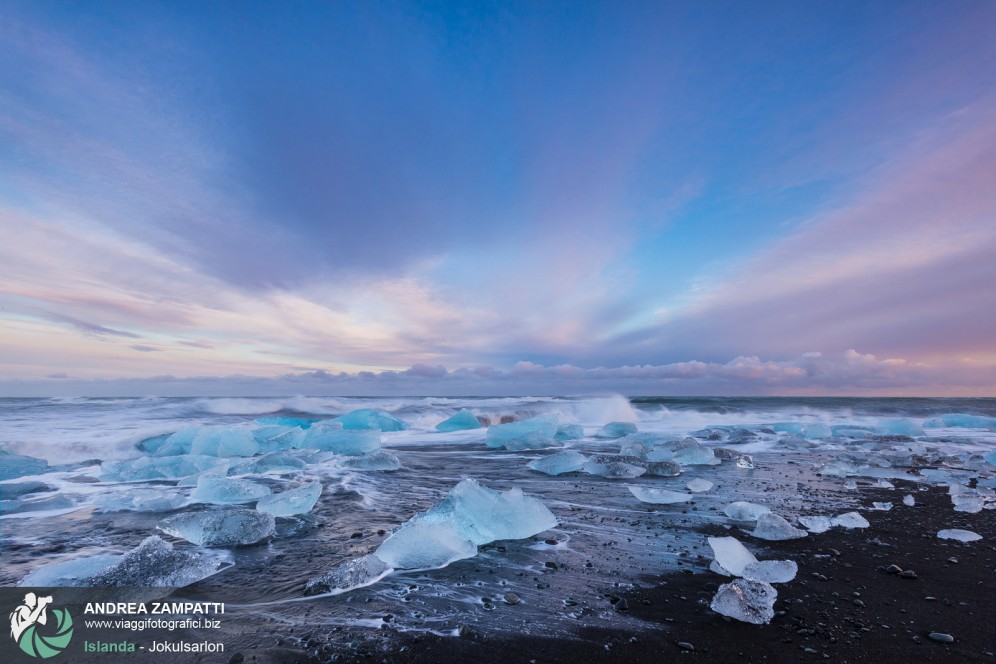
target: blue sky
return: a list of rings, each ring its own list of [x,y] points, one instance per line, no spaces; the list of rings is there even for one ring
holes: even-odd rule
[[[426,2],[252,3],[5,2],[0,9],[0,235],[0,391],[9,394],[101,390],[149,393],[158,375],[182,393],[190,377],[225,392],[280,390],[366,390],[357,372],[384,373],[383,390],[456,391],[528,391],[542,382],[546,391],[622,390],[645,393],[996,393],[996,95],[996,5],[981,2],[545,3]]]

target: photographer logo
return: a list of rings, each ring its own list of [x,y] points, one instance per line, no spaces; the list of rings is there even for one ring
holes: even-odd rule
[[[24,597],[24,602],[10,613],[11,636],[21,650],[30,656],[46,659],[57,655],[67,648],[73,636],[73,620],[67,609],[48,608],[53,602],[52,596],[38,597],[29,591]]]

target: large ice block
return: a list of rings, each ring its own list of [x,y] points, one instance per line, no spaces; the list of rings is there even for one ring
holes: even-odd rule
[[[814,516],[802,516],[798,517],[798,521],[811,533],[822,533],[827,531],[834,525],[832,521],[829,517],[813,515]]]
[[[594,435],[597,438],[606,438],[611,439],[620,438],[637,432],[637,426],[630,422],[610,422],[597,430]]]
[[[212,427],[203,427],[198,430],[191,443],[190,453],[218,457],[251,457],[259,451],[259,445],[250,429],[240,428]]]
[[[417,569],[438,568],[459,560],[476,556],[477,546],[462,533],[454,522],[438,515],[419,515],[402,526],[380,545],[374,555],[390,567],[398,569]]]
[[[937,537],[943,539],[948,539],[963,542],[968,542],[977,541],[983,539],[982,536],[975,532],[961,529],[943,529],[937,532]]]
[[[298,487],[260,498],[255,507],[258,511],[282,517],[308,513],[312,510],[323,490],[321,482],[311,482]]]
[[[341,424],[344,430],[372,430],[390,432],[406,430],[409,426],[399,419],[382,410],[376,409],[357,409],[333,419]]]
[[[533,470],[550,475],[557,475],[569,472],[573,472],[581,470],[588,457],[584,455],[572,450],[560,452],[538,459],[528,462],[527,467]]]
[[[534,431],[506,441],[505,446],[506,450],[515,451],[542,449],[560,445],[560,441],[546,436],[539,432]]]
[[[127,492],[111,494],[98,497],[94,502],[102,511],[109,512],[125,511],[148,512],[162,512],[175,510],[186,504],[187,500],[185,495],[173,489],[160,488],[138,489],[130,487]]]
[[[300,443],[301,447],[333,452],[337,454],[356,456],[373,452],[381,448],[381,436],[379,430],[353,430],[347,431],[343,429],[341,423],[333,421],[323,421],[314,424],[309,428],[303,441]]]
[[[832,519],[833,525],[843,527],[847,529],[862,528],[866,528],[870,526],[869,522],[866,519],[856,512],[849,512],[837,516]]]
[[[305,429],[293,426],[269,425],[256,428],[252,432],[260,453],[271,453],[301,447],[306,435]]]
[[[996,430],[996,418],[992,417],[973,415],[961,413],[954,413],[945,415],[939,418],[932,419],[924,422],[923,426],[930,428],[942,427],[963,428],[975,428]]]
[[[308,582],[305,588],[305,595],[313,595],[331,593],[336,594],[371,585],[394,570],[376,555],[370,554],[359,558],[346,560],[322,576]]]
[[[475,415],[469,410],[463,409],[452,416],[436,425],[435,430],[442,432],[447,432],[478,429],[482,427],[481,423]]]
[[[304,469],[308,466],[303,460],[281,452],[273,452],[241,462],[236,463],[229,466],[227,474],[232,475],[262,474],[273,472],[293,472]]]
[[[13,454],[0,450],[0,480],[5,480],[25,476],[40,474],[48,471],[48,463],[44,460],[31,457]]]
[[[707,492],[713,488],[713,482],[699,478],[694,478],[687,483],[686,486],[688,490],[694,493],[703,492]]]
[[[106,461],[101,464],[101,481],[132,481],[162,479],[177,479],[215,469],[217,473],[225,472],[228,462],[212,456],[183,454],[175,456],[148,456],[135,459]]]
[[[200,477],[190,497],[194,501],[217,504],[239,504],[253,502],[271,493],[270,487],[248,480],[225,477],[219,475],[205,474]]]
[[[241,546],[254,544],[271,535],[276,524],[273,515],[245,508],[226,508],[228,509],[181,513],[166,518],[157,525],[158,529],[172,536],[184,539],[199,546],[218,547]]]
[[[798,566],[794,561],[788,560],[782,561],[756,561],[748,564],[744,567],[742,575],[745,579],[755,580],[770,583],[785,583],[793,580],[797,574],[798,570]]]
[[[488,447],[497,448],[508,447],[509,442],[521,438],[528,438],[532,440],[547,439],[554,439],[558,430],[558,425],[556,417],[538,417],[525,420],[492,426],[488,430],[486,436],[486,443]]]
[[[773,606],[777,598],[777,592],[769,583],[739,578],[729,583],[721,585],[709,606],[713,611],[737,620],[754,624],[767,624],[774,616]]]
[[[925,436],[924,430],[916,423],[908,419],[885,419],[878,422],[876,429],[878,433],[890,435],[903,435],[912,437]]]
[[[558,426],[558,427],[555,439],[560,441],[579,440],[584,437],[583,427],[575,424],[566,424]]]
[[[756,521],[760,516],[771,512],[770,508],[758,504],[742,501],[738,501],[729,504],[724,507],[724,513],[730,518],[739,521]]]

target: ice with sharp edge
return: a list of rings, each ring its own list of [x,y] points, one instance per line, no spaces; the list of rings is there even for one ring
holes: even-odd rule
[[[937,532],[937,538],[959,541],[962,542],[971,542],[983,539],[982,536],[975,532],[961,529],[943,529]]]
[[[866,528],[870,526],[869,522],[866,519],[856,512],[849,512],[837,516],[833,518],[832,522],[834,526],[839,526],[847,529]]]
[[[530,461],[526,466],[530,469],[550,475],[558,475],[563,473],[580,471],[587,460],[587,456],[572,450],[568,450]]]
[[[709,537],[707,541],[713,551],[714,561],[726,572],[735,576],[742,576],[744,568],[749,564],[757,562],[756,557],[738,540],[733,537]]]
[[[804,530],[798,529],[793,526],[785,519],[779,515],[772,513],[767,513],[759,515],[755,528],[749,533],[758,538],[773,541],[778,541],[801,538],[807,536],[808,533]]]
[[[242,546],[254,544],[269,536],[274,531],[275,523],[273,515],[244,508],[226,508],[228,509],[193,512],[186,512],[168,517],[159,523],[158,529],[169,535],[183,539],[200,546],[217,547]]]
[[[754,624],[767,624],[774,616],[773,606],[777,598],[777,591],[767,582],[738,578],[731,582],[720,586],[709,607],[714,611],[737,620]]]
[[[674,491],[666,489],[646,487],[642,486],[628,486],[629,490],[636,498],[642,502],[652,504],[676,504],[690,501],[693,497],[692,494]]]
[[[449,432],[465,430],[472,430],[482,428],[481,424],[477,417],[469,410],[463,409],[435,426],[435,429],[440,432]]]
[[[278,517],[284,517],[309,513],[313,508],[321,494],[323,488],[321,482],[311,482],[301,486],[274,494],[262,497],[257,503],[256,510]]]
[[[756,521],[760,516],[771,512],[771,509],[766,506],[761,505],[744,501],[737,501],[724,506],[724,513],[730,518],[739,521]]]
[[[193,501],[216,504],[242,504],[256,501],[263,497],[271,494],[271,489],[264,485],[248,480],[226,477],[218,475],[206,474],[199,478],[195,487],[190,496]]]

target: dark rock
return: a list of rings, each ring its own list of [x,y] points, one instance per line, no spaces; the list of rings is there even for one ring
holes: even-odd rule
[[[912,579],[917,579],[918,577],[915,571],[911,570],[904,570],[899,573],[899,578]]]
[[[235,652],[229,660],[229,664],[238,664],[244,661],[245,657],[241,652]]]
[[[515,605],[519,604],[521,600],[515,593],[509,592],[504,595],[504,601],[511,605]]]
[[[949,634],[936,632],[931,632],[928,636],[931,640],[943,643],[954,643],[954,637]]]
[[[684,650],[692,651],[696,650],[693,644],[688,642],[678,642],[677,645],[680,648]]]
[[[890,574],[899,574],[903,571],[903,569],[894,564],[887,567],[885,571]]]

